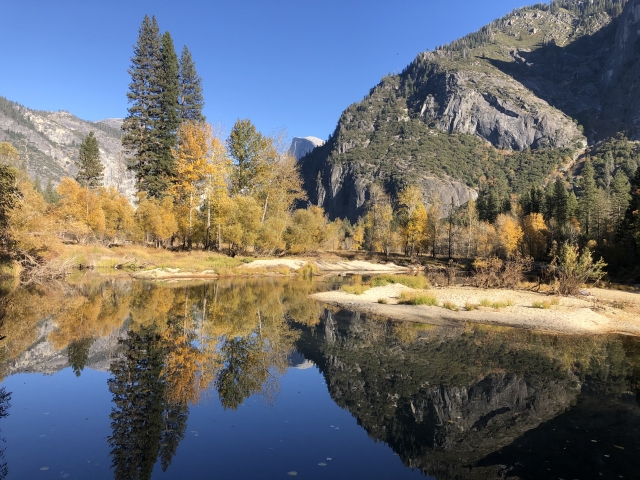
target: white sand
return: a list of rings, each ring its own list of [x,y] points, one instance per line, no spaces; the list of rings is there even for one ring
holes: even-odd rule
[[[404,286],[395,284],[371,289],[360,295],[348,294],[341,291],[323,292],[311,296],[317,300],[345,308],[399,320],[431,323],[439,325],[466,322],[496,324],[530,329],[540,331],[570,333],[621,333],[640,336],[640,312],[633,306],[620,309],[607,304],[605,298],[615,297],[617,301],[640,306],[640,295],[621,291],[611,295],[608,290],[593,289],[589,291],[595,296],[582,298],[551,296],[530,291],[497,289],[492,291],[468,287],[454,287],[436,288],[418,292]],[[420,293],[435,297],[440,305],[447,300],[461,310],[455,311],[438,306],[424,306],[398,305],[398,298],[403,291]],[[485,299],[491,302],[510,302],[514,305],[498,309],[490,307],[479,307],[475,310],[465,311],[465,303],[476,305]],[[555,298],[559,305],[552,305],[547,309],[531,307],[534,302],[547,302],[551,303]],[[388,305],[377,303],[380,298],[387,299]]]

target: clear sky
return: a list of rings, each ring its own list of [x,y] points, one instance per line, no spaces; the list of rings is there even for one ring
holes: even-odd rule
[[[294,0],[176,0],[0,0],[2,23],[0,30],[0,94],[31,108],[46,110],[67,110],[81,118],[92,120],[125,116],[127,107],[126,91],[130,79],[127,71],[140,24],[145,14],[155,15],[161,30],[171,32],[178,54],[185,43],[191,50],[204,86],[205,111],[208,121],[228,131],[237,118],[250,118],[264,134],[285,127],[291,137],[313,135],[325,139],[334,129],[341,112],[350,104],[360,100],[387,73],[399,72],[421,52],[465,35],[516,8],[527,4],[526,0],[326,0],[322,1]]]

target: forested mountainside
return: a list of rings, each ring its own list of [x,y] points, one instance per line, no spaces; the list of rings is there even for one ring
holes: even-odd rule
[[[132,175],[127,171],[125,160],[121,153],[121,127],[122,119],[107,119],[96,122],[84,121],[65,111],[53,112],[34,110],[0,96],[0,142],[7,141],[17,148],[31,178],[40,180],[43,187],[50,181],[55,185],[65,176],[74,176],[77,170],[74,162],[77,158],[80,144],[90,131],[94,131],[100,147],[100,160],[105,166],[104,177],[106,186],[112,186],[131,197],[134,192]]]
[[[355,221],[363,212],[371,182],[381,183],[392,196],[408,184],[418,183],[426,195],[439,196],[445,205],[452,200],[458,205],[476,196],[478,187],[490,186],[520,194],[535,184],[542,185],[551,173],[566,166],[580,155],[588,144],[625,132],[631,140],[640,140],[640,0],[562,0],[518,9],[476,32],[430,52],[421,53],[402,73],[385,77],[362,101],[351,105],[343,112],[334,132],[323,146],[316,148],[301,161],[307,191],[312,202],[324,207],[332,218],[341,217]]]

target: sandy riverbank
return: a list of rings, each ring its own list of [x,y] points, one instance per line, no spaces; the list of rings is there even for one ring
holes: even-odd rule
[[[295,274],[299,270],[310,264],[315,267],[315,271],[322,274],[360,274],[405,273],[411,269],[391,263],[377,263],[360,260],[326,259],[276,258],[278,259],[258,259],[235,267],[229,273],[233,275],[280,275]],[[164,267],[134,272],[130,276],[140,279],[159,279],[216,278],[220,276],[215,270],[192,271],[187,268],[174,268]]]
[[[341,291],[324,292],[311,295],[314,299],[343,308],[402,321],[409,321],[442,325],[450,325],[465,322],[492,324],[524,328],[538,331],[564,333],[620,333],[640,336],[640,294],[612,290],[589,289],[589,295],[580,297],[559,297],[523,290],[508,290],[504,289],[486,290],[470,287],[454,287],[434,288],[424,291],[417,291],[402,285],[394,284],[389,286],[371,288],[359,296]],[[407,294],[418,293],[436,297],[439,306],[413,305],[398,305],[399,298],[403,291]],[[503,308],[484,307],[479,304],[497,302],[512,304]],[[458,311],[446,309],[441,306],[445,301],[454,304]],[[475,305],[475,309],[467,312],[465,305]],[[534,308],[534,304],[542,304],[547,308]],[[377,303],[384,298],[389,304]]]

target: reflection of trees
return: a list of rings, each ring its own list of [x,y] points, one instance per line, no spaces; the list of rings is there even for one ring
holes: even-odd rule
[[[147,479],[151,477],[152,470],[157,458],[161,457],[163,470],[168,467],[179,442],[183,437],[188,413],[187,407],[183,405],[169,405],[166,399],[166,382],[162,376],[164,355],[161,337],[153,327],[143,327],[137,332],[130,331],[127,338],[123,341],[123,355],[111,365],[112,378],[108,380],[109,388],[113,396],[114,407],[111,414],[113,432],[109,440],[111,447],[112,464],[116,479]]]
[[[1,419],[9,415],[8,411],[10,407],[11,393],[7,392],[4,387],[0,387],[0,419]],[[4,479],[8,474],[8,466],[4,459],[4,455],[6,447],[0,447],[0,479]],[[1,438],[0,441],[3,444],[7,441],[3,438]]]
[[[257,394],[270,399],[278,389],[277,378],[287,367],[287,357],[297,336],[289,325],[289,320],[301,316],[308,323],[314,309],[302,304],[314,302],[308,299],[308,285],[303,294],[297,294],[286,282],[236,280],[174,288],[135,282],[127,293],[117,298],[127,305],[131,324],[127,338],[122,341],[122,355],[111,365],[112,377],[108,383],[113,396],[111,454],[116,478],[148,479],[158,458],[163,470],[167,469],[184,435],[190,405],[195,404],[212,385],[216,388],[223,407],[235,409],[248,397]]]
[[[94,343],[94,338],[83,338],[83,339],[71,341],[68,346],[67,349],[69,363],[76,376],[80,376],[81,372],[84,368],[88,359],[90,346]]]

